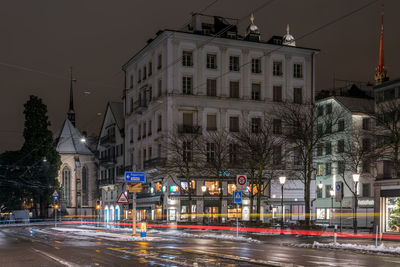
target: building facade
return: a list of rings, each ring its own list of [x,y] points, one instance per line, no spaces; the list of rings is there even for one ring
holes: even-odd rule
[[[126,90],[124,96],[125,124],[125,164],[130,170],[147,172],[149,178],[143,192],[137,199],[138,217],[154,220],[163,219],[169,221],[187,220],[187,215],[191,208],[194,220],[197,214],[206,214],[210,220],[216,220],[221,213],[224,221],[235,219],[236,207],[233,203],[233,193],[235,189],[235,176],[227,174],[216,177],[194,177],[189,185],[178,176],[172,178],[159,171],[166,160],[167,155],[164,150],[168,136],[179,134],[192,134],[203,135],[211,131],[238,132],[241,125],[269,116],[274,107],[285,102],[298,103],[312,103],[314,96],[314,67],[317,50],[295,46],[294,38],[289,32],[283,37],[274,37],[267,42],[262,41],[253,17],[245,35],[240,36],[235,25],[219,17],[209,17],[194,13],[192,22],[187,31],[162,31],[124,65]],[[267,201],[271,196],[271,190],[264,190],[262,205],[262,213],[273,213]],[[240,209],[243,220],[249,220],[250,210],[249,201],[245,199]],[[192,206],[188,206],[188,196],[181,191],[182,187],[193,191]],[[221,192],[223,197],[222,211],[217,203]],[[299,196],[297,200],[304,205],[304,198]]]

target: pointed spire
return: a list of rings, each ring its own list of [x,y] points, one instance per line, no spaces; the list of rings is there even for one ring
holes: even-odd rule
[[[288,36],[290,34],[289,31],[290,31],[290,27],[288,23],[286,29]]]
[[[385,81],[386,81],[390,78],[388,77],[387,76],[387,71],[384,65],[384,16],[384,9],[383,11],[384,6],[382,4],[381,21],[380,37],[379,46],[379,56],[378,65],[376,69],[375,78],[374,76],[376,85],[380,84]]]
[[[70,67],[70,92],[69,109],[67,115],[68,119],[70,120],[73,125],[74,127],[75,125],[75,116],[73,100],[73,83],[76,82],[76,79],[73,78],[72,69],[72,67]]]
[[[250,20],[253,25],[254,23],[254,15],[255,14],[251,13]]]

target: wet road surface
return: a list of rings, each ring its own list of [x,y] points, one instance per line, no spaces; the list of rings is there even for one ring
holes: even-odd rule
[[[277,236],[271,237],[272,243],[260,242],[229,241],[200,238],[173,236],[168,236],[168,232],[163,232],[148,234],[152,241],[121,241],[117,238],[102,238],[98,236],[89,236],[75,235],[69,232],[60,232],[44,226],[36,226],[32,227],[20,227],[0,228],[0,266],[383,266],[400,266],[400,257],[386,255],[364,254],[349,251],[339,250],[300,248],[281,246]]]

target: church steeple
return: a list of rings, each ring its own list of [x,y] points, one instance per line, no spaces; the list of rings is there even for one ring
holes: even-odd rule
[[[70,96],[69,105],[69,109],[67,113],[68,120],[70,120],[73,125],[74,127],[75,125],[75,116],[73,100],[73,83],[76,82],[76,79],[73,78],[72,70],[72,66],[70,69]]]
[[[378,65],[376,69],[375,77],[374,77],[376,85],[378,85],[385,81],[389,80],[389,78],[387,75],[387,71],[384,65],[384,44],[383,40],[384,34],[384,15],[383,6],[382,4],[381,23],[380,37],[379,46],[379,56]]]

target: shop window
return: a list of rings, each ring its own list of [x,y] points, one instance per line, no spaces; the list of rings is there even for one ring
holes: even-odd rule
[[[218,181],[207,181],[206,180],[205,185],[207,189],[206,193],[207,192],[210,195],[219,195],[220,192],[219,183]]]
[[[181,182],[181,190],[182,188],[181,194],[187,194],[190,189],[190,192],[193,193],[195,192],[196,184],[196,183],[193,179],[189,184],[188,186],[188,182]],[[189,187],[190,185],[190,188]]]
[[[232,184],[228,184],[228,195],[233,195],[233,194],[236,190],[236,184],[230,183]]]

